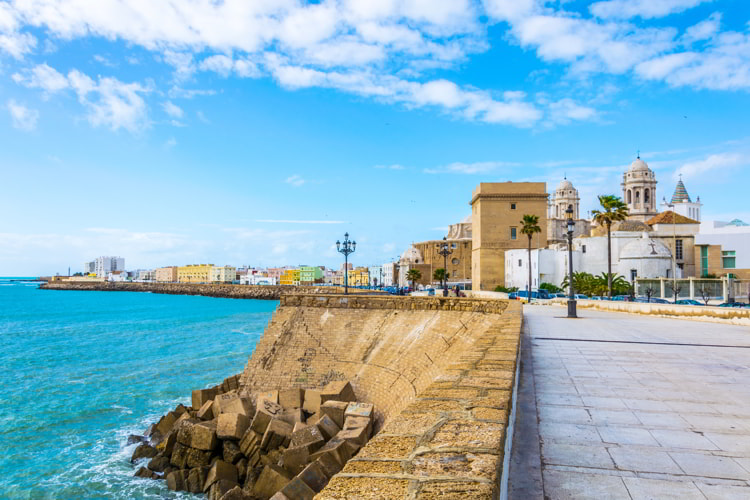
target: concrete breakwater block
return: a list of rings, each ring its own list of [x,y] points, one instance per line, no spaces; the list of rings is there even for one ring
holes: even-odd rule
[[[371,437],[374,405],[353,400],[354,393],[348,381],[335,381],[321,388],[304,389],[300,388],[265,391],[248,394],[240,392],[237,377],[229,377],[218,386],[192,392],[194,407],[180,405],[160,419],[152,428],[151,443],[141,442],[133,453],[133,462],[149,459],[147,466],[139,468],[135,473],[138,478],[164,479],[171,490],[206,494],[210,500],[266,500],[270,498],[293,500],[312,500]],[[315,412],[305,410],[306,401]]]

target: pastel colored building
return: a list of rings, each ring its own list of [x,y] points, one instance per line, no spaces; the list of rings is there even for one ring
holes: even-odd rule
[[[307,285],[315,283],[319,283],[323,281],[324,275],[323,269],[318,266],[304,266],[300,268],[300,284]]]
[[[368,268],[362,267],[358,267],[348,272],[348,286],[369,286],[369,275]]]
[[[155,270],[155,281],[160,282],[170,283],[178,281],[178,266],[169,266],[160,268]]]
[[[211,282],[216,283],[231,283],[235,280],[236,276],[236,268],[232,266],[213,266],[211,270]]]
[[[183,283],[207,283],[211,282],[213,264],[194,264],[192,265],[180,266],[177,271],[178,277],[178,282]]]
[[[279,284],[283,285],[296,286],[300,286],[300,277],[301,271],[298,269],[288,269],[282,273],[280,277]]]

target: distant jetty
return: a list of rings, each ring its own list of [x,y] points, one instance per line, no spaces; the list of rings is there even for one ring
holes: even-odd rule
[[[339,291],[340,287],[298,286],[289,286],[209,284],[167,283],[119,282],[85,282],[51,281],[40,285],[39,289],[53,290],[146,292],[163,294],[186,295],[194,295],[225,298],[273,300],[279,300],[283,294],[293,293],[298,294],[324,294]],[[350,293],[374,292],[368,290],[350,289]]]

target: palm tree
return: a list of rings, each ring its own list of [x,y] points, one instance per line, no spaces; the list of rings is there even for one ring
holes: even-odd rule
[[[528,251],[529,273],[528,288],[527,286],[528,294],[528,301],[531,302],[531,285],[532,277],[531,260],[532,238],[535,233],[541,233],[541,228],[539,225],[539,216],[527,214],[523,216],[521,223],[522,224],[521,233],[528,235]]]
[[[411,269],[407,272],[406,276],[407,280],[411,282],[411,286],[413,292],[414,289],[415,291],[414,282],[418,280],[422,277],[421,271],[417,269]]]
[[[628,209],[626,204],[618,197],[614,195],[600,195],[598,198],[603,210],[596,210],[592,211],[593,219],[597,224],[606,226],[607,232],[608,254],[608,292],[610,299],[612,296],[612,270],[611,247],[611,227],[614,222],[626,220],[628,213]]]
[[[434,270],[433,275],[433,280],[434,280],[438,281],[442,286],[443,282],[443,281],[446,276],[446,270],[443,268],[438,268]]]

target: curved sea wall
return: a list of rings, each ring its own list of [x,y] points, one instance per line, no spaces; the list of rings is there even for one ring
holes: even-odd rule
[[[315,499],[405,499],[498,498],[502,492],[512,430],[512,402],[516,382],[522,312],[519,302],[462,298],[307,295],[285,295],[240,378],[240,394],[250,395],[258,390],[304,388],[308,393],[340,379],[350,381],[358,400],[375,404],[375,437],[334,477]]]
[[[216,284],[162,283],[125,282],[84,282],[62,281],[51,281],[41,285],[40,289],[55,290],[101,291],[123,291],[183,295],[196,295],[225,298],[255,299],[278,300],[285,293],[308,294],[330,293],[332,287],[302,286],[264,286]],[[349,289],[351,294],[366,292],[365,290]],[[333,287],[335,291],[339,287]]]

